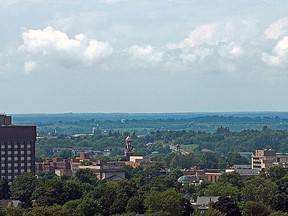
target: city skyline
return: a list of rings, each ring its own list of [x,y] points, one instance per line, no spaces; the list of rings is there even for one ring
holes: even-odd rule
[[[164,0],[154,1],[113,0],[76,0],[72,2],[67,0],[56,1],[40,0],[5,0],[0,2],[0,25],[3,31],[0,36],[0,73],[2,90],[0,92],[0,112],[12,113],[123,112],[143,113],[150,112],[225,112],[288,111],[288,99],[285,93],[288,91],[288,15],[287,17],[288,2],[283,0],[272,1],[231,1],[225,0],[207,1]]]

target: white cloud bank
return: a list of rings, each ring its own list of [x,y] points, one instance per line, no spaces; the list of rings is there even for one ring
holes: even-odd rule
[[[28,29],[22,33],[23,44],[17,48],[24,57],[21,64],[24,65],[24,73],[30,73],[36,70],[40,70],[44,67],[57,66],[61,66],[69,68],[76,66],[82,66],[87,67],[100,63],[106,59],[105,70],[115,71],[119,64],[135,69],[135,67],[156,67],[161,70],[202,71],[219,71],[224,73],[233,71],[238,72],[249,66],[248,70],[253,71],[253,66],[258,72],[260,67],[277,67],[282,68],[288,66],[288,18],[284,17],[276,21],[261,28],[258,25],[256,20],[249,18],[232,18],[228,20],[220,22],[208,23],[195,26],[187,37],[177,43],[168,42],[160,47],[149,45],[130,44],[126,42],[127,48],[120,47],[115,43],[114,48],[107,42],[89,38],[83,34],[79,34],[71,37],[63,30],[61,31],[49,26],[43,29]],[[112,55],[115,49],[119,55]]]
[[[134,57],[135,58],[146,61],[152,63],[158,63],[162,61],[163,53],[161,52],[157,52],[151,45],[147,45],[143,47],[136,45],[134,45],[128,49],[128,53]]]
[[[272,23],[261,30],[254,19],[233,19],[223,22],[208,23],[196,26],[189,35],[171,49],[178,50],[179,54],[179,58],[183,63],[185,65],[196,68],[198,71],[205,70],[226,71],[230,72],[233,71],[238,72],[246,68],[250,71],[259,71],[260,66],[265,70],[270,67],[279,68],[286,68],[288,65],[288,18],[284,17]]]
[[[243,68],[243,62],[249,60],[251,64],[256,59],[261,59],[261,52],[258,51],[262,49],[261,45],[255,45],[254,40],[255,36],[259,37],[259,33],[255,19],[232,19],[224,22],[209,23],[196,26],[191,32],[188,37],[183,40],[174,47],[177,47],[180,52],[179,58],[185,64],[197,68],[199,71],[199,67],[206,68],[203,70],[230,71],[235,71],[238,69]],[[255,50],[252,53],[251,50]]]
[[[69,38],[65,32],[58,31],[51,27],[47,27],[42,30],[35,30],[31,29],[24,32],[22,36],[24,43],[19,48],[19,50],[27,53],[32,55],[32,58],[36,58],[40,55],[45,57],[58,58],[58,62],[64,55],[66,60],[70,59],[74,61],[77,60],[88,65],[94,64],[98,60],[111,55],[113,51],[112,47],[109,43],[95,40],[96,39],[88,39],[86,35],[80,34],[77,35],[73,38]],[[25,65],[25,71],[31,70],[31,64]],[[33,62],[33,59],[30,60]]]
[[[194,47],[198,45],[206,44],[209,45],[213,45],[217,44],[221,42],[225,42],[227,39],[223,33],[225,32],[221,31],[220,30],[220,25],[219,25],[215,23],[210,23],[208,24],[200,25],[195,28],[189,35],[189,37],[185,39],[179,44],[178,48]]]

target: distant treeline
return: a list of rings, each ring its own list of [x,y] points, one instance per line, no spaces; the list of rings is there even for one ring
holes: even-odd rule
[[[66,114],[22,114],[12,115],[14,124],[31,124],[37,126],[38,133],[43,134],[55,133],[60,134],[92,133],[96,129],[104,131],[118,131],[123,132],[128,131],[131,133],[135,133],[138,135],[145,135],[152,131],[163,130],[187,130],[215,132],[220,126],[229,127],[231,131],[254,130],[260,130],[265,126],[277,130],[284,130],[288,129],[288,113],[205,113],[145,113],[141,114],[117,113],[75,114],[71,112]]]
[[[96,121],[103,121],[107,120],[114,121],[118,121],[123,119],[128,120],[162,120],[173,119],[177,120],[184,119],[192,119],[198,117],[224,117],[253,118],[265,118],[263,117],[273,118],[277,117],[281,119],[288,119],[288,112],[237,112],[207,113],[195,112],[191,113],[187,112],[188,113],[72,113],[50,114],[12,114],[15,124],[28,124],[40,122],[45,123],[49,122],[54,124],[59,121],[64,122],[72,122],[84,120],[85,121],[93,119]]]

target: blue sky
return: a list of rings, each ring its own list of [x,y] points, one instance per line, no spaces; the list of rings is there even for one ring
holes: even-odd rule
[[[0,101],[0,112],[13,113],[51,113],[74,112],[211,112],[288,111],[288,15],[288,1],[284,0],[267,1],[233,0],[148,0],[0,0],[0,71],[1,82]]]

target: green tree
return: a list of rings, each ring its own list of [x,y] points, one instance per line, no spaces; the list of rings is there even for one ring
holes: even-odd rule
[[[275,194],[271,203],[271,207],[275,210],[279,211],[283,211],[287,212],[288,210],[288,196],[287,194],[282,192],[282,193],[280,192]]]
[[[288,212],[288,175],[287,175],[282,178],[276,181],[277,188],[277,192],[273,198],[271,205],[274,210]]]
[[[121,181],[118,183],[118,187],[116,191],[116,197],[113,203],[110,208],[110,213],[113,214],[119,213],[123,213],[126,211],[126,207],[129,199],[135,195],[136,191],[136,185],[131,181],[123,180],[125,181]]]
[[[172,216],[177,215],[181,215],[183,211],[182,203],[183,197],[183,195],[177,192],[173,189],[169,189],[167,190],[162,192],[152,191],[148,194],[147,195],[144,202],[148,210],[148,213],[152,213],[154,214],[159,213],[161,212],[166,214],[164,215],[170,215]]]
[[[65,181],[58,177],[54,177],[53,179],[49,180],[45,180],[40,183],[36,188],[33,194],[33,198],[36,199],[37,204],[40,205],[45,206],[49,206],[57,204],[62,205],[69,200],[80,199],[82,196],[81,186],[79,182],[75,180],[69,180]]]
[[[138,197],[140,196],[134,196],[136,197],[132,197],[128,200],[126,208],[127,213],[128,212],[132,212],[140,214],[143,214],[145,211],[144,201],[143,198]]]
[[[276,212],[272,212],[269,216],[288,216],[288,213],[279,211],[274,211]]]
[[[44,180],[39,183],[39,186],[37,186],[33,194],[33,197],[36,201],[38,205],[43,206],[51,206],[57,204],[63,205],[62,192],[63,185],[60,179],[61,178],[55,177],[53,179],[49,180]]]
[[[150,182],[145,185],[153,190],[162,191],[163,191],[169,188],[176,188],[177,180],[175,182],[175,179],[173,177],[165,175],[160,175],[162,176],[157,176],[151,179]]]
[[[94,199],[99,201],[102,208],[103,214],[103,215],[108,216],[110,215],[110,209],[116,198],[117,191],[119,187],[119,184],[114,182],[105,182],[107,183],[97,185],[93,190],[89,193],[93,198]]]
[[[247,201],[245,204],[243,211],[243,216],[269,216],[271,212],[271,209],[269,207],[262,203],[261,202]]]
[[[68,180],[63,182],[63,193],[61,197],[62,197],[64,203],[71,200],[76,200],[81,198],[82,196],[82,190],[81,185],[78,181],[74,180]]]
[[[242,178],[239,173],[235,172],[227,172],[220,176],[219,181],[221,183],[229,183],[234,186],[240,189],[244,186],[244,182]]]
[[[124,213],[126,210],[126,208],[129,198],[127,195],[128,194],[123,193],[123,190],[120,191],[122,192],[117,192],[116,198],[113,203],[110,207],[110,213],[111,215],[119,213],[118,214]]]
[[[5,209],[6,211],[6,216],[20,216],[24,215],[25,211],[23,208],[17,207],[10,207]]]
[[[55,216],[53,215],[61,216],[65,216],[65,212],[63,212],[62,207],[58,205],[54,205],[56,206],[48,206],[50,207],[44,206],[37,206],[32,208],[31,211],[27,212],[24,213],[25,216],[40,216],[38,215],[45,216]]]
[[[171,172],[169,176],[173,178],[174,181],[177,181],[178,178],[182,176],[183,176],[183,172],[178,168],[174,168],[176,169],[172,169]]]
[[[218,201],[213,204],[212,206],[215,210],[216,209],[225,214],[225,216],[241,216],[241,213],[239,208],[235,202],[234,201],[234,200],[229,197],[219,197]]]
[[[224,168],[228,166],[226,165],[224,160],[219,154],[211,152],[206,152],[202,154],[200,158],[200,167],[203,169],[213,169]]]
[[[242,156],[238,153],[229,153],[227,157],[227,161],[230,167],[231,166],[237,164],[249,164],[249,163],[247,158]]]
[[[35,176],[31,173],[22,173],[22,174],[16,177],[12,183],[11,188],[12,197],[13,199],[17,199],[21,201],[24,208],[27,208],[31,206],[32,204],[32,195],[35,189],[37,180],[36,176]]]
[[[67,214],[65,215],[74,216],[82,216],[81,211],[79,208],[77,208],[79,204],[80,204],[82,200],[69,200],[71,201],[67,201],[62,207],[63,211]]]
[[[76,211],[81,213],[82,216],[90,216],[103,215],[103,214],[100,202],[97,200],[93,199],[93,197],[89,196],[85,196],[79,205],[77,206]]]
[[[197,185],[196,184],[194,198],[196,198],[198,196],[204,196],[205,194],[206,189],[210,186],[209,185],[213,184],[212,183],[207,181],[203,181],[201,184]]]
[[[279,180],[285,176],[287,172],[286,171],[282,166],[272,166],[274,167],[269,168],[267,172],[267,174],[268,178],[272,180],[272,181],[276,181]]]
[[[195,211],[192,215],[193,216],[225,216],[225,214],[224,214],[218,210],[213,208],[209,208],[208,210],[203,213],[199,211]]]
[[[88,183],[92,185],[97,185],[98,180],[97,182],[96,176],[93,172],[92,170],[88,169],[82,169],[78,170],[75,174],[76,179],[83,183]]]
[[[225,197],[228,196],[236,198],[238,196],[239,192],[238,188],[229,183],[225,183],[217,182],[209,185],[207,189],[205,191],[205,195],[208,196],[221,196]]]
[[[277,188],[276,184],[270,180],[259,177],[254,177],[246,182],[245,186],[242,189],[241,194],[244,202],[250,201],[261,202],[265,204],[269,205],[272,201],[274,194],[276,194]]]
[[[0,216],[7,216],[5,209],[0,206]]]

